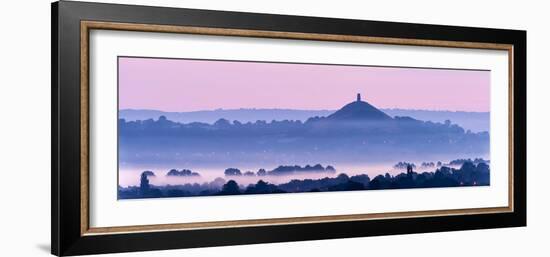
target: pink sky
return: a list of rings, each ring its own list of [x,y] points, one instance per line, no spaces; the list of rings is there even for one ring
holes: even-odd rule
[[[168,59],[137,58],[120,57],[119,62],[119,109],[149,109],[180,112],[217,109],[260,108],[300,109],[305,110],[337,109],[350,102],[355,100],[357,93],[361,93],[362,99],[379,108],[390,108],[487,112],[490,108],[490,71],[428,69],[330,65],[270,63]]]

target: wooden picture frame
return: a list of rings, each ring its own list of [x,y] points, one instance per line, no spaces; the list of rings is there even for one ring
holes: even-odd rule
[[[526,31],[352,20],[169,8],[61,1],[52,3],[52,255],[72,255],[246,244],[416,233],[522,226],[526,225]],[[90,227],[89,148],[90,132],[89,113],[90,102],[89,87],[89,36],[91,30],[129,31],[176,34],[217,35],[241,37],[383,44],[472,49],[495,49],[508,51],[508,104],[508,142],[508,206],[498,207],[355,214],[220,221],[192,222],[127,226]]]

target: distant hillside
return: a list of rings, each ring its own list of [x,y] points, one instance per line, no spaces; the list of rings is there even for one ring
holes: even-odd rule
[[[155,119],[155,120],[164,115],[167,119],[177,122],[184,123],[199,122],[212,124],[221,118],[231,121],[237,120],[243,123],[261,120],[270,121],[275,120],[279,121],[288,120],[298,120],[305,122],[308,118],[317,116],[322,117],[328,116],[336,112],[335,110],[303,110],[281,109],[235,109],[227,110],[223,109],[199,111],[187,112],[166,112],[154,110],[143,110],[125,109],[119,111],[119,117],[128,121]],[[390,116],[408,116],[419,120],[437,122],[442,123],[446,120],[450,120],[453,124],[457,124],[465,129],[469,129],[473,132],[489,131],[490,116],[490,112],[463,112],[441,111],[416,110],[394,109],[379,109]],[[341,118],[339,114],[335,116]]]
[[[178,122],[161,115],[158,119],[143,119],[135,121],[119,119],[119,161],[136,164],[144,161],[147,165],[170,162],[177,162],[189,165],[196,165],[237,163],[260,164],[272,163],[276,164],[312,162],[316,160],[329,160],[333,162],[353,162],[370,159],[381,161],[391,161],[396,158],[440,155],[444,154],[454,156],[480,156],[489,152],[489,132],[472,133],[449,121],[443,122],[424,121],[405,116],[392,117],[363,100],[358,95],[357,101],[347,104],[337,111],[327,115],[312,115],[305,121],[289,118],[280,120],[273,113],[294,114],[299,112],[284,110],[220,110],[206,113],[216,115],[239,114],[244,118],[261,113],[272,119],[261,120],[257,116],[250,122],[233,117],[233,119],[221,118],[214,122]]]
[[[279,121],[288,120],[297,120],[306,121],[308,118],[318,116],[327,116],[334,112],[333,110],[303,110],[281,109],[221,109],[200,111],[184,112],[166,112],[154,110],[143,110],[125,109],[119,111],[119,117],[129,121],[153,119],[157,119],[161,116],[165,116],[166,118],[175,122],[185,123],[198,122],[213,124],[215,122],[220,119],[225,119],[231,121],[237,120],[243,123],[250,122],[254,122],[258,120],[270,121],[275,120]]]
[[[328,118],[334,120],[339,120],[343,121],[350,120],[356,120],[385,121],[393,119],[382,111],[378,110],[377,108],[366,102],[361,100],[359,94],[357,101],[348,104],[343,107],[339,110],[329,115]]]
[[[443,123],[446,120],[450,120],[453,124],[457,124],[467,130],[472,130],[470,131],[475,132],[490,131],[490,112],[481,112],[441,111],[419,110],[391,109],[382,109],[385,113],[391,116],[408,116],[419,120],[437,122]]]

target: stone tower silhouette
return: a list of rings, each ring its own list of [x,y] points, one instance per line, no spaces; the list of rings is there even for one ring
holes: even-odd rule
[[[360,102],[361,100],[361,95],[359,92],[357,95],[357,102]]]
[[[413,168],[411,164],[407,164],[407,175],[412,176],[413,172]]]

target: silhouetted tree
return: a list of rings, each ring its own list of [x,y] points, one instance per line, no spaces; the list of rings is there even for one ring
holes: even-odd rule
[[[141,175],[140,182],[140,194],[144,196],[145,196],[149,193],[150,187],[149,181],[148,178],[147,173],[143,172]]]
[[[370,178],[369,176],[365,174],[360,174],[362,175],[357,175],[350,177],[350,180],[363,184],[365,188],[368,188],[368,186],[370,182]]]
[[[378,175],[370,181],[369,186],[370,189],[386,189],[390,188],[391,181],[387,176],[379,175]]]
[[[162,191],[158,188],[151,188],[146,196],[146,197],[151,198],[160,198],[164,196],[162,193]]]
[[[150,177],[154,177],[156,176],[154,172],[152,171],[146,170],[148,171],[145,171],[141,174],[144,174],[149,177],[150,175]]]
[[[183,177],[192,176],[196,176],[194,177],[200,176],[200,174],[196,172],[192,172],[191,170],[185,169],[180,170],[172,169],[165,175],[168,176],[185,176]]]
[[[213,180],[215,181],[210,182],[210,186],[213,187],[221,188],[223,185],[224,184],[226,183],[225,179],[218,177]]]
[[[259,176],[263,176],[267,175],[267,174],[266,170],[262,168],[263,169],[259,169],[257,172],[258,177]]]
[[[260,180],[254,185],[249,185],[245,191],[246,194],[258,194],[279,193],[283,193],[286,192],[280,189],[275,185],[274,184],[270,184],[262,180]]]
[[[416,165],[414,163],[402,162],[398,162],[398,163],[394,165],[394,169],[407,169],[410,165],[412,168],[416,168]]]
[[[435,167],[435,163],[433,162],[422,162],[421,164],[421,168],[431,168]]]
[[[189,195],[189,192],[186,192],[182,190],[176,189],[172,189],[168,190],[167,193],[166,193],[168,197],[181,197]]]
[[[226,169],[224,173],[226,177],[227,176],[241,176],[242,174],[240,170],[236,168],[229,168],[227,169]]]
[[[251,171],[246,171],[246,172],[242,174],[245,176],[255,176],[255,173]]]
[[[213,125],[217,127],[225,128],[229,128],[231,125],[231,123],[227,120],[222,118],[222,119],[217,120]]]
[[[234,180],[230,180],[225,184],[223,185],[222,190],[218,193],[221,195],[233,195],[240,194],[240,190],[238,185]]]
[[[350,180],[347,181],[333,186],[329,186],[328,191],[346,191],[363,190],[365,189],[364,185],[361,183]]]

